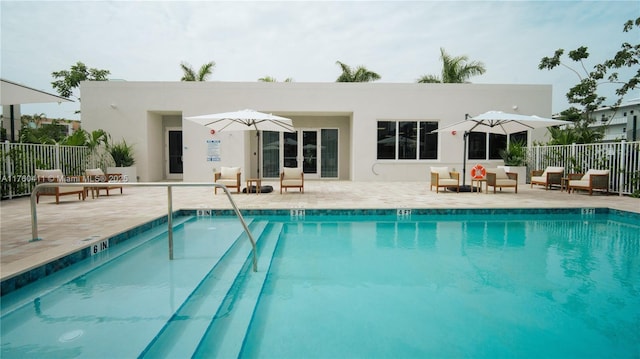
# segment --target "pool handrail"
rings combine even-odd
[[[241,213],[231,196],[231,193],[225,185],[211,182],[123,182],[117,184],[126,187],[167,187],[168,217],[169,260],[173,260],[173,232],[172,219],[173,215],[172,204],[172,187],[215,187],[223,189],[235,213],[239,219],[251,243],[253,256],[252,261],[253,271],[257,273],[257,251],[256,242]],[[50,182],[48,183],[40,183],[35,186],[30,196],[31,209],[32,241],[38,241],[42,239],[38,237],[38,230],[36,204],[37,194],[40,189],[51,187],[77,187],[81,186],[87,188],[95,187],[97,183],[85,182],[64,183]]]

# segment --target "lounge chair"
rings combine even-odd
[[[456,172],[451,172],[448,167],[431,167],[431,175],[430,192],[435,185],[437,194],[440,187],[451,188],[456,188],[456,192],[459,192],[460,188],[460,174]]]
[[[496,188],[500,188],[501,192],[503,187],[513,187],[516,194],[518,191],[518,174],[514,172],[507,172],[502,168],[493,168],[491,169],[487,169],[486,178],[486,192],[488,193],[489,189],[489,185],[493,187],[493,193],[496,193]]]
[[[303,171],[299,168],[291,168],[285,167],[280,175],[280,193],[282,194],[283,187],[285,189],[285,193],[289,188],[299,188],[301,193],[304,193],[304,175]]]
[[[100,168],[90,169],[85,170],[86,182],[98,183],[99,185],[89,188],[85,188],[87,192],[91,188],[92,194],[92,198],[94,198],[94,193],[98,198],[101,190],[105,191],[107,196],[111,195],[110,194],[110,190],[115,190],[119,189],[120,194],[123,194],[123,187],[120,183],[124,182],[122,174],[118,173],[114,173],[106,174]]]
[[[241,171],[240,167],[221,167],[221,171],[214,174],[214,182],[216,183],[225,185],[228,188],[236,188],[238,194],[241,190]],[[213,193],[217,194],[217,188],[216,186]]]
[[[82,176],[65,176],[60,169],[48,170],[42,170],[36,169],[35,172],[37,183],[76,183],[83,182]],[[38,190],[36,197],[36,203],[39,203],[39,196],[55,196],[56,200],[56,204],[60,204],[60,197],[66,195],[78,195],[78,200],[83,200],[86,198],[85,193],[85,188],[81,186],[78,187],[68,186],[62,187],[49,187]]]
[[[592,195],[593,190],[601,190],[607,193],[609,192],[609,182],[610,170],[602,170],[590,169],[584,174],[568,174],[568,183],[567,187],[568,193],[571,193],[571,189],[577,190],[577,189],[589,191],[589,195]]]
[[[561,186],[562,184],[562,179],[564,171],[564,167],[553,167],[549,166],[543,171],[537,170],[531,171],[531,187],[532,189],[534,184],[541,185],[545,186],[546,191],[554,185]]]

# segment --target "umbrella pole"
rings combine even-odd
[[[257,132],[257,174],[257,178],[260,179],[261,179],[260,168],[261,167],[260,160],[260,154],[261,150],[260,145],[260,133],[258,129]]]
[[[469,135],[469,131],[465,131],[463,137],[463,167],[462,171],[463,179],[463,187],[467,186],[466,185],[466,166],[467,140]]]

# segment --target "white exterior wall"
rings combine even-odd
[[[114,140],[124,138],[135,146],[136,165],[141,182],[163,180],[166,167],[164,129],[177,123],[181,117],[239,110],[248,108],[292,118],[295,127],[326,127],[339,128],[340,140],[339,179],[359,181],[427,181],[430,166],[449,166],[461,170],[463,157],[463,134],[441,133],[439,141],[439,160],[377,160],[377,120],[419,120],[438,121],[440,128],[464,120],[466,114],[475,115],[491,110],[551,117],[551,85],[425,84],[355,83],[287,83],[181,82],[83,82],[81,86],[82,100],[81,107],[83,128],[89,131],[101,128],[109,132]],[[221,162],[206,162],[206,140],[212,138],[208,129],[184,119],[178,126],[182,126],[184,147],[183,151],[184,181],[211,181],[213,167],[241,165],[244,175],[255,174],[255,137],[246,132],[221,132],[212,137],[222,140]],[[529,136],[530,140],[541,139],[547,130],[541,130]],[[480,161],[490,167],[501,165],[503,161]]]
[[[595,110],[592,117],[594,121],[589,127],[600,127],[605,126],[604,136],[603,141],[617,141],[622,140],[633,141],[634,135],[634,120],[635,122],[635,136],[636,140],[640,139],[640,98],[623,104],[616,108],[605,107]]]

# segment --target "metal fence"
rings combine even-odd
[[[529,170],[542,170],[549,166],[559,166],[565,168],[565,174],[572,173],[583,173],[590,169],[610,169],[609,191],[619,193],[620,195],[640,192],[640,141],[632,142],[623,141],[612,143],[578,144],[563,146],[535,146],[527,149],[527,161]]]
[[[94,165],[90,151],[87,147],[81,146],[44,145],[38,144],[11,143],[7,141],[1,144],[0,153],[0,174],[2,199],[9,199],[19,196],[29,195],[36,184],[35,169],[61,169],[65,175],[76,176],[83,175],[85,170],[91,166],[88,165]]]

